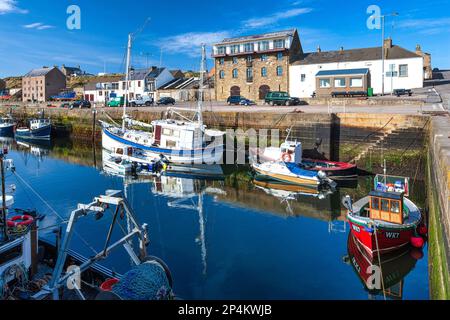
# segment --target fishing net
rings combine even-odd
[[[118,295],[123,300],[166,300],[171,299],[172,293],[168,279],[163,267],[158,262],[153,261],[151,262],[147,262],[135,267],[121,278],[120,282],[113,286],[112,292]]]

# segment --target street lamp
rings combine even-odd
[[[380,18],[381,18],[382,36],[382,96],[384,96],[385,92],[385,49],[384,45],[385,41],[385,17],[392,16],[396,16],[400,15],[396,12],[393,12],[393,13],[385,15],[381,15]]]

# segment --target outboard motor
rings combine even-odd
[[[348,195],[344,197],[343,196],[342,202],[343,206],[347,209],[352,213],[353,213],[352,200],[350,196]]]

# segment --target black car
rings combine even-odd
[[[174,99],[170,97],[164,97],[162,98],[157,101],[157,105],[175,105],[175,99]]]
[[[70,106],[71,109],[76,108],[91,108],[91,103],[89,101],[85,100],[76,100],[78,101],[74,101]]]
[[[289,105],[292,106],[298,106],[306,104],[303,102],[305,101],[303,101],[299,98],[295,97],[291,97],[289,101]]]
[[[245,100],[245,98],[241,96],[230,96],[229,98],[228,96],[227,103],[229,105],[240,105],[241,101],[244,100]]]

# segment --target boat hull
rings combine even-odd
[[[297,185],[301,185],[305,186],[306,185],[318,186],[322,183],[316,179],[311,177],[291,175],[267,171],[262,169],[258,165],[253,165],[253,168],[258,175],[259,175],[259,179],[264,179],[273,180],[285,183]]]
[[[11,125],[0,126],[0,136],[13,136],[14,134],[14,132],[15,124],[9,124]]]
[[[223,157],[223,145],[208,147],[200,149],[182,150],[170,149],[144,145],[131,141],[117,135],[105,128],[104,127],[102,134],[102,145],[104,150],[114,153],[120,148],[125,149],[129,147],[141,150],[142,152],[138,158],[144,163],[148,163],[160,159],[161,155],[165,157],[170,163],[179,164],[221,164]]]
[[[51,125],[47,125],[40,128],[31,130],[32,129],[24,128],[20,128],[16,130],[16,136],[22,139],[37,140],[50,140],[51,138]]]

